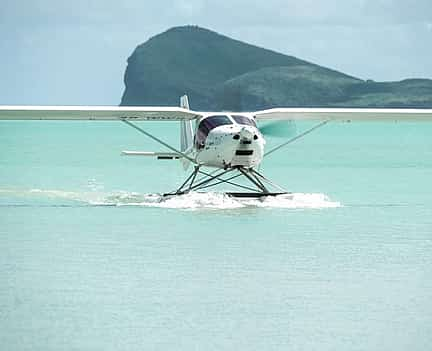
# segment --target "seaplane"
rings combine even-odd
[[[180,98],[180,107],[120,106],[0,106],[0,120],[63,120],[120,121],[158,143],[168,150],[160,152],[136,151],[123,151],[122,154],[128,156],[154,157],[160,160],[180,160],[186,172],[192,164],[193,169],[177,189],[162,195],[167,196],[183,195],[192,191],[200,191],[222,184],[230,186],[237,191],[226,191],[229,196],[259,198],[290,193],[270,180],[260,172],[259,167],[266,157],[332,121],[350,122],[355,121],[432,121],[432,109],[345,108],[277,108],[248,112],[229,112],[225,111],[213,112],[194,111],[190,109],[187,94]],[[301,133],[291,137],[269,150],[265,149],[266,142],[263,131],[256,122],[281,121],[297,121],[299,120],[316,120],[316,124]],[[144,129],[139,121],[176,121],[180,123],[180,146],[177,147]]]

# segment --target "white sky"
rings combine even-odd
[[[384,80],[397,80],[414,77],[432,78],[432,0],[418,0],[411,2],[400,0],[324,0],[320,1],[304,0],[268,0],[255,3],[245,0],[226,2],[212,2],[201,0],[162,0],[151,2],[134,0],[130,1],[96,0],[57,1],[51,0],[5,0],[0,9],[0,104],[118,104],[124,88],[123,79],[127,58],[138,44],[144,42],[150,37],[174,26],[192,24],[201,26],[231,37],[297,57],[365,79]]]

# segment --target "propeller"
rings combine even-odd
[[[295,122],[290,120],[279,120],[275,121],[265,122],[259,125],[259,129],[263,135],[267,136],[282,137],[288,137],[296,135],[297,130]]]

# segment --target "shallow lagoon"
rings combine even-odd
[[[1,122],[0,127],[0,278],[0,339],[7,350],[118,350],[166,349],[321,350],[427,350],[432,342],[432,126],[427,124],[401,123],[371,123],[331,124],[266,160],[262,169],[265,174],[298,195],[297,202],[238,205],[218,194],[211,194],[206,198],[195,194],[166,206],[152,205],[148,194],[170,190],[180,183],[184,174],[177,162],[120,157],[119,152],[124,149],[159,151],[158,147],[125,127],[114,123],[66,122]],[[152,123],[149,128],[168,140],[176,140],[177,129]]]

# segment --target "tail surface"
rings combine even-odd
[[[187,154],[193,150],[193,122],[190,120],[187,121],[183,120],[180,123],[180,143],[181,151]],[[180,107],[185,109],[189,109],[189,103],[187,95],[180,96]],[[185,170],[189,167],[190,161],[182,157],[181,161]]]

